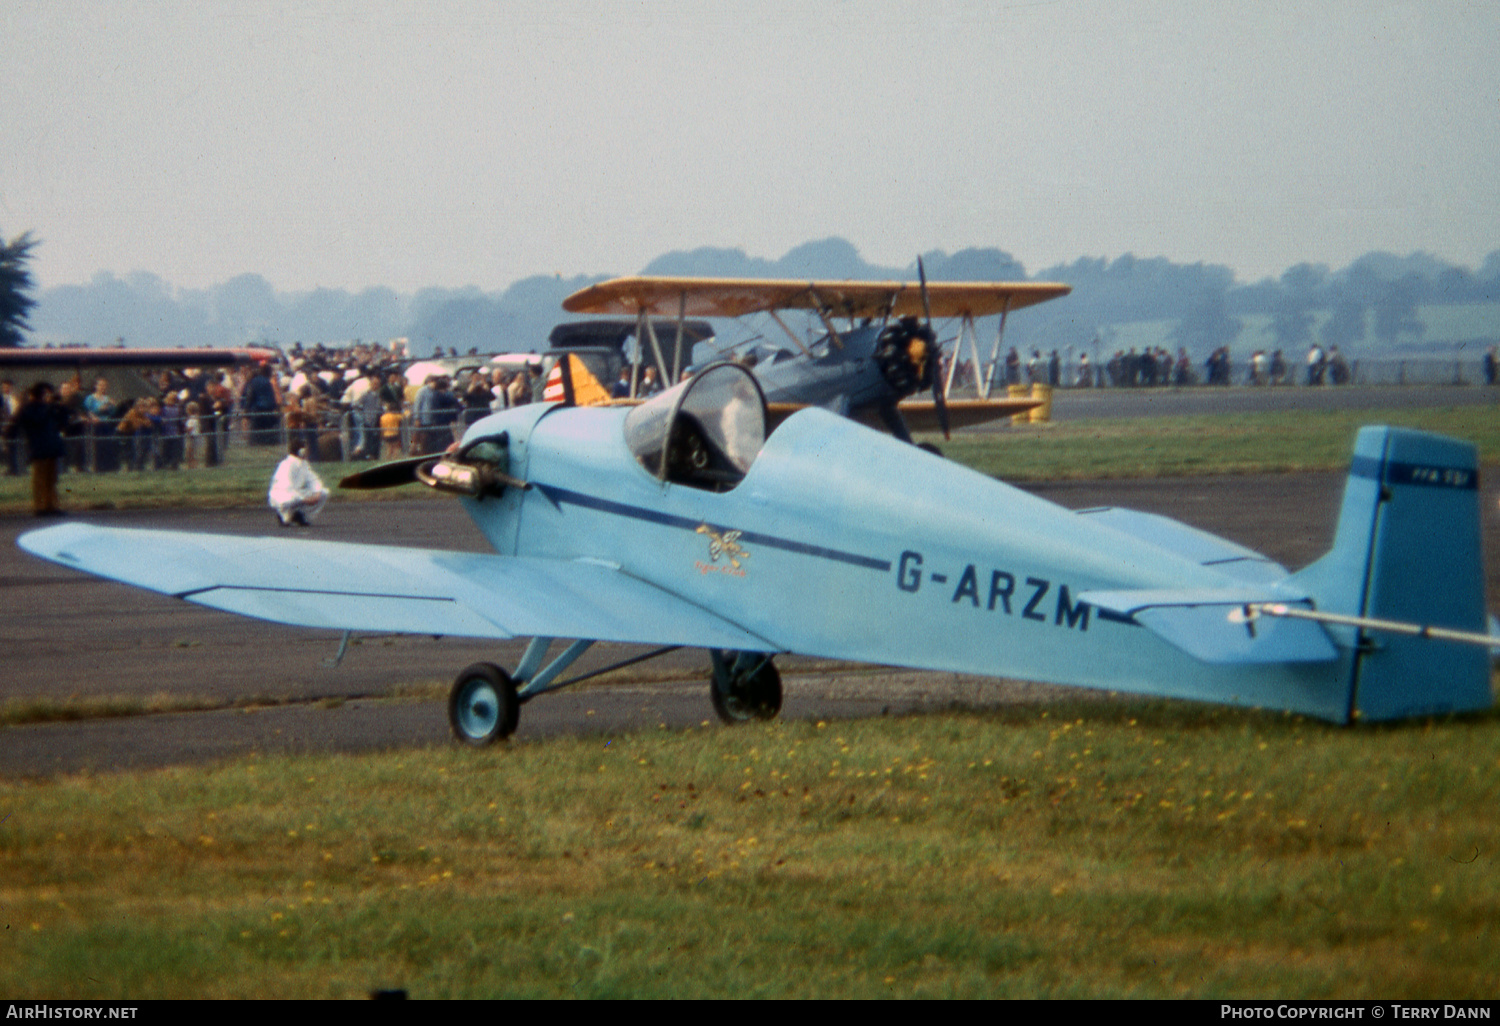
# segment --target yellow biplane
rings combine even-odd
[[[1068,294],[1072,287],[1061,283],[1005,282],[927,282],[923,272],[919,281],[819,281],[640,276],[614,279],[579,290],[564,301],[564,310],[575,313],[635,316],[640,324],[636,337],[651,346],[662,381],[677,382],[685,368],[666,365],[653,323],[655,318],[739,318],[765,313],[781,328],[792,344],[757,355],[752,368],[766,396],[772,425],[805,406],[820,406],[886,430],[909,442],[911,430],[949,429],[1006,417],[1034,408],[1039,400],[991,398],[1006,322],[1010,312]],[[784,311],[806,311],[821,320],[823,335],[807,344],[780,317]],[[933,318],[958,319],[961,326],[945,369]],[[969,400],[949,396],[959,364],[970,363],[978,395]],[[988,360],[982,356],[975,320],[998,315],[1001,320]],[[930,401],[911,398],[930,390]]]

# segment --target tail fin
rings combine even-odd
[[[1476,450],[1468,443],[1429,433],[1390,427],[1364,427],[1358,434],[1334,543],[1328,554],[1296,575],[1323,611],[1482,632],[1487,629]],[[1346,628],[1330,628],[1340,642],[1353,648],[1348,685],[1348,719],[1379,720],[1486,709],[1492,705],[1489,653],[1474,646]]]

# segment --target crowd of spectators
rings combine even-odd
[[[129,400],[112,395],[110,382],[102,376],[86,383],[76,375],[47,390],[47,402],[61,440],[58,469],[104,473],[192,469],[220,465],[230,445],[265,446],[284,452],[290,440],[300,439],[310,460],[372,460],[441,452],[454,442],[466,425],[493,411],[533,401],[540,393],[538,372],[531,367],[511,371],[481,367],[455,376],[435,371],[419,381],[409,381],[405,371],[411,362],[403,349],[358,344],[345,348],[296,346],[275,362],[224,369],[157,370],[133,392],[145,393]],[[0,415],[3,419],[4,472],[19,475],[31,460],[35,442],[19,417],[25,403],[8,380],[0,384]]]
[[[1175,355],[1163,347],[1117,349],[1107,361],[1093,361],[1085,350],[1076,361],[1062,361],[1056,349],[1046,357],[1036,348],[1027,360],[1013,346],[1007,353],[997,381],[1010,386],[1045,384],[1054,387],[1077,388],[1119,388],[1184,387],[1200,385],[1221,386],[1236,384],[1255,386],[1280,386],[1296,384],[1297,373],[1281,350],[1257,350],[1237,368],[1227,345],[1213,350],[1200,367],[1183,347]],[[1306,385],[1345,385],[1354,380],[1349,365],[1335,345],[1326,350],[1316,344],[1309,349]],[[1489,383],[1500,377],[1500,357],[1491,355],[1486,372]],[[954,381],[960,384],[972,379],[967,364],[961,364]]]
[[[235,393],[227,377],[190,369],[182,373],[160,372],[139,397],[121,400],[110,393],[110,382],[101,376],[85,385],[78,375],[64,380],[55,388],[44,382],[63,443],[59,469],[97,472],[211,466],[221,461],[228,421],[235,407]],[[14,475],[35,451],[35,442],[7,412],[5,435],[5,471]],[[14,392],[9,381],[3,387],[7,393]]]
[[[157,370],[137,399],[113,396],[106,378],[64,380],[46,393],[62,449],[55,458],[58,469],[101,473],[191,469],[219,465],[231,444],[285,448],[290,440],[300,440],[309,460],[375,460],[441,452],[454,442],[469,423],[493,411],[540,400],[544,392],[536,365],[510,370],[480,366],[453,376],[438,369],[416,381],[406,373],[413,362],[403,347],[355,344],[349,347],[295,346],[275,362],[222,369]],[[1279,351],[1255,351],[1241,369],[1234,366],[1227,346],[1214,351],[1199,370],[1185,348],[1174,354],[1160,347],[1118,350],[1106,361],[1091,361],[1087,353],[1065,363],[1056,350],[1033,349],[1027,359],[1013,346],[995,371],[998,383],[1011,386],[1147,388],[1204,384],[1292,385],[1304,376]],[[21,474],[35,448],[51,444],[28,430],[20,411],[36,398],[20,396],[10,381],[0,384],[4,473]],[[1349,364],[1337,349],[1313,344],[1305,355],[1305,385],[1344,385],[1352,380]],[[1492,347],[1485,360],[1486,383],[1500,380],[1500,360]],[[955,368],[954,387],[972,386],[970,363]],[[640,386],[644,395],[658,389],[649,367]],[[613,391],[629,388],[624,376]]]
[[[1200,367],[1183,347],[1175,355],[1163,347],[1118,349],[1107,361],[1093,361],[1085,350],[1074,362],[1070,357],[1066,362],[1054,348],[1045,357],[1040,349],[1033,349],[1028,359],[1012,346],[997,370],[996,384],[1016,387],[1041,384],[1057,388],[1118,388],[1185,387],[1203,384],[1221,386],[1236,383],[1251,385],[1293,385],[1293,373],[1280,349],[1271,354],[1258,349],[1241,369],[1235,368],[1228,346],[1215,349]],[[1325,354],[1318,348],[1319,376],[1309,384],[1345,384],[1350,380],[1349,367],[1335,347]],[[954,383],[957,388],[972,383],[972,369],[963,361],[955,372]]]

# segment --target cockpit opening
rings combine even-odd
[[[730,363],[715,364],[630,411],[624,425],[626,443],[641,466],[660,480],[713,491],[728,491],[741,481],[764,444],[766,431],[766,404],[758,382],[746,368]]]

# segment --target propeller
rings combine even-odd
[[[479,440],[460,452],[455,444],[447,453],[421,455],[390,462],[347,476],[339,481],[340,489],[371,490],[396,487],[418,482],[441,491],[478,497],[488,494],[498,494],[505,486],[528,490],[530,483],[509,475],[503,467],[508,466],[507,450],[509,442],[508,433],[503,431],[499,436]]]
[[[919,254],[917,261],[925,321],[925,340],[929,347],[925,355],[924,376],[930,376],[932,393],[939,423],[943,431],[945,440],[950,438],[950,423],[943,386],[938,348],[932,322],[930,298],[923,260]]]
[[[374,490],[400,486],[413,483],[418,480],[417,471],[422,464],[434,460],[435,456],[425,455],[388,462],[347,476],[340,480],[339,487],[344,489],[365,490]]]
[[[897,401],[924,389],[931,389],[939,423],[946,438],[950,436],[950,423],[943,390],[940,369],[940,351],[931,322],[930,299],[923,263],[919,256],[918,265],[926,324],[913,317],[906,317],[884,329],[877,340],[874,358],[884,378],[896,394]]]

